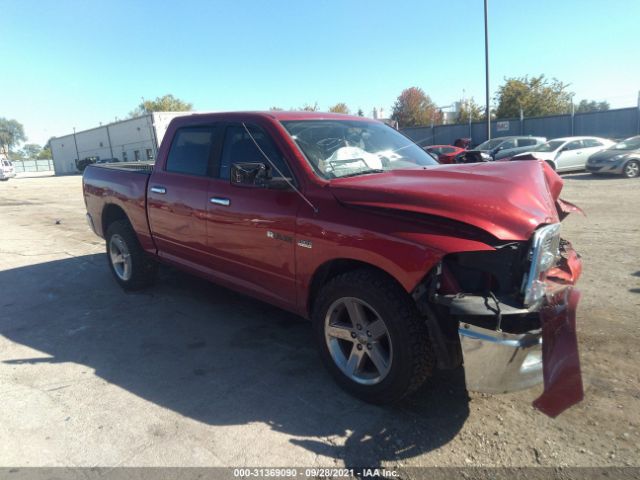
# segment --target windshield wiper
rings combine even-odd
[[[337,177],[338,178],[345,178],[352,177],[360,175],[376,173],[383,173],[389,170],[379,169],[369,169],[371,170],[366,170],[355,172]]]

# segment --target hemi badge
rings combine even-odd
[[[304,248],[308,248],[311,249],[312,247],[312,241],[308,240],[298,240],[297,245]]]
[[[274,232],[270,230],[266,232],[266,236],[269,238],[277,240],[286,241],[284,242],[292,243],[293,239],[293,237],[281,234],[277,232]]]

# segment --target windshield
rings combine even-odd
[[[540,145],[537,146],[531,149],[531,151],[542,152],[552,152],[556,150],[562,146],[565,142],[563,141],[553,140],[555,141],[549,141]]]
[[[616,144],[611,148],[615,150],[631,150],[640,149],[640,136],[635,136],[637,137],[632,137],[625,140],[621,142]]]
[[[476,147],[476,150],[492,150],[496,148],[502,143],[506,140],[504,138],[500,138],[498,139],[494,139],[486,141],[482,143]]]
[[[283,121],[282,124],[303,152],[315,170],[321,177],[328,179],[401,169],[425,167],[439,164],[434,158],[403,135],[387,125],[375,122],[340,120],[303,120],[301,121]]]

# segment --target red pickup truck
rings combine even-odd
[[[468,390],[508,392],[544,382],[544,392],[533,404],[553,417],[583,397],[575,329],[575,312],[579,294],[573,287],[581,271],[580,257],[560,235],[562,218],[578,208],[558,198],[563,182],[544,162],[513,162],[442,166],[409,139],[381,122],[347,115],[301,112],[235,113],[187,115],[173,120],[161,144],[155,165],[138,163],[91,165],[84,171],[83,184],[88,223],[95,233],[106,240],[107,258],[116,281],[127,291],[150,286],[158,263],[167,263],[311,319],[323,363],[343,388],[368,402],[392,402],[416,390],[435,369],[451,369],[464,365]]]

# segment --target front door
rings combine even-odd
[[[295,251],[296,245],[295,232],[296,218],[300,203],[299,195],[291,189],[273,189],[232,185],[229,180],[231,167],[234,163],[247,162],[266,163],[274,177],[280,175],[272,167],[262,152],[271,160],[285,176],[291,178],[291,173],[286,161],[267,132],[257,125],[247,125],[248,132],[242,124],[227,124],[225,131],[217,174],[211,182],[208,195],[208,253],[220,260],[219,272],[226,280],[252,292],[258,296],[284,307],[295,306]],[[263,152],[257,148],[254,142],[258,143]]]
[[[575,141],[568,142],[562,149],[556,159],[556,167],[557,171],[567,171],[576,169],[580,162],[584,165],[584,161],[582,161],[583,155],[582,147],[583,147],[581,140],[573,140]]]

